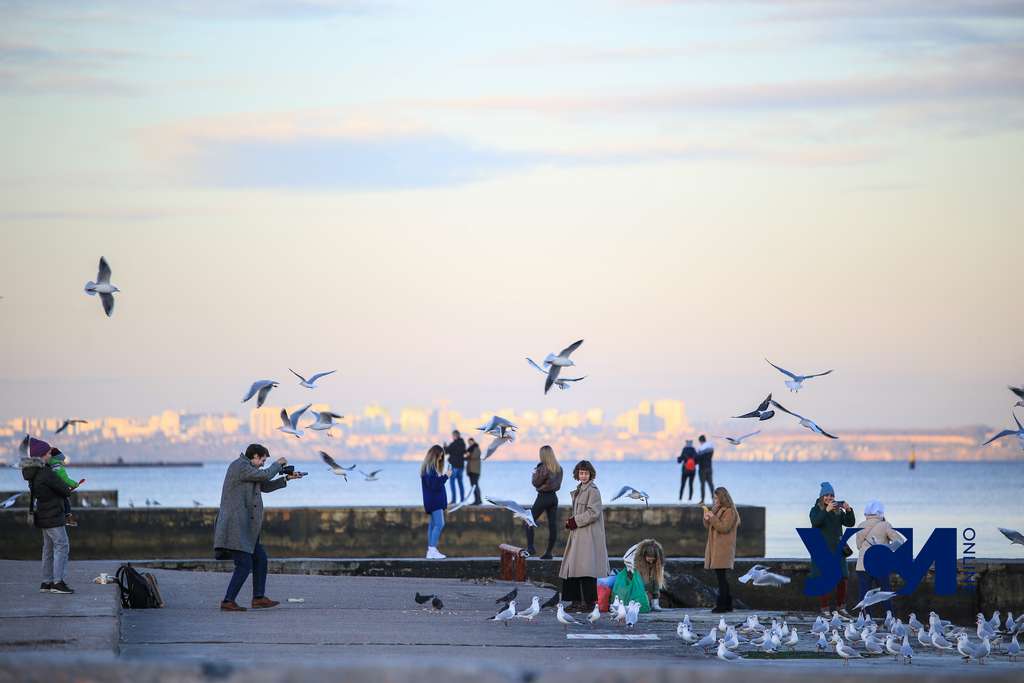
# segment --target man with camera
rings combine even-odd
[[[223,483],[220,505],[215,527],[214,549],[217,559],[233,559],[235,567],[225,597],[220,606],[222,611],[246,611],[235,600],[250,572],[253,576],[252,608],[271,608],[280,603],[265,596],[268,560],[266,552],[260,542],[260,535],[263,519],[262,493],[268,493],[285,487],[288,480],[301,478],[306,473],[298,472],[282,456],[265,468],[263,468],[270,456],[268,449],[260,444],[250,444],[244,453],[229,465]]]

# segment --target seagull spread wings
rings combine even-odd
[[[570,354],[576,350],[582,344],[584,340],[580,339],[563,349],[558,355],[564,358],[568,358]]]
[[[825,372],[803,375],[799,375],[794,373],[774,364],[770,360],[765,359],[770,365],[791,378],[799,382],[815,377],[823,376],[831,373],[834,370],[823,371]]]
[[[1024,545],[1024,535],[1019,531],[1000,527],[998,529],[1005,537],[1011,541],[1011,544],[1019,544]]]
[[[1017,417],[1015,413],[1011,413],[1017,425],[1018,429],[1014,430],[1007,429],[1000,432],[989,439],[982,444],[983,446],[1001,438],[1007,436],[1016,435],[1024,437],[1024,426]]]
[[[645,492],[637,490],[630,486],[627,485],[622,487],[618,493],[610,500],[613,502],[622,496],[627,495],[632,498],[644,500],[645,504],[647,503],[648,496]]]
[[[343,476],[347,479],[347,472],[353,470],[356,466],[354,465],[347,467],[340,466],[329,454],[321,450],[319,453],[323,462],[333,470],[335,474],[339,474]]]
[[[331,374],[337,371],[335,370],[317,373],[313,375],[307,379],[292,369],[290,367],[289,369],[295,376],[299,378],[302,383],[313,385],[320,378]]]
[[[802,425],[815,432],[832,439],[838,439],[838,437],[827,432],[818,425],[812,420],[789,410],[774,400],[771,402],[773,406],[786,413],[798,418]]]
[[[514,501],[486,498],[487,501],[493,505],[504,508],[512,512],[514,516],[522,519],[530,526],[537,526],[533,518],[532,511],[524,508]]]

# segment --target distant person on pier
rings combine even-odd
[[[269,449],[259,444],[250,444],[242,454],[230,464],[225,473],[214,535],[214,550],[218,559],[227,556],[234,561],[234,570],[220,607],[221,611],[246,611],[235,600],[251,572],[252,576],[252,608],[257,609],[274,607],[280,603],[267,597],[265,593],[268,567],[268,557],[260,541],[264,510],[262,494],[285,488],[288,480],[297,479],[304,475],[292,471],[284,476],[278,476],[288,463],[283,456],[264,468],[270,456]]]
[[[681,482],[679,494],[679,501],[683,500],[683,494],[688,482],[689,484],[689,492],[688,501],[692,500],[694,485],[694,478],[696,474],[697,452],[693,445],[692,439],[687,439],[683,448],[680,454],[677,458],[677,463],[682,463]]]
[[[836,501],[833,486],[828,482],[821,482],[819,496],[814,506],[810,509],[809,518],[812,527],[821,529],[825,538],[826,544],[831,552],[835,554],[845,526],[850,528],[856,524],[854,512],[847,501]],[[846,597],[849,572],[849,568],[846,558],[853,554],[848,544],[843,550],[840,565],[841,577],[834,592],[835,596],[835,608],[843,618],[852,618],[846,609]],[[823,616],[830,616],[829,607],[833,592],[820,596],[820,608]],[[809,578],[820,576],[820,572],[813,562]]]
[[[445,525],[444,513],[448,503],[445,484],[451,472],[451,467],[444,471],[445,451],[442,446],[434,444],[427,452],[423,460],[420,471],[423,500],[425,512],[429,515],[426,559],[443,559],[447,557],[438,550],[438,545],[442,531]]]
[[[723,487],[718,487],[713,494],[713,505],[711,509],[704,508],[703,523],[708,532],[705,554],[705,569],[714,569],[718,583],[718,594],[715,608],[710,611],[715,613],[732,612],[733,608],[727,573],[734,568],[735,552],[737,537],[737,529],[740,524],[740,517],[729,492]]]
[[[865,519],[857,525],[860,530],[854,538],[858,548],[858,556],[856,568],[860,598],[862,600],[869,589],[874,586],[884,591],[892,591],[889,576],[875,577],[867,573],[864,564],[864,553],[873,545],[885,545],[893,549],[906,542],[907,538],[893,527],[885,518],[885,507],[879,500],[870,500],[864,508]],[[891,599],[880,604],[880,609],[893,611]],[[868,607],[863,610],[870,616],[872,607]]]
[[[712,461],[714,454],[714,448],[712,443],[702,434],[698,439],[697,455],[698,477],[700,484],[701,505],[704,505],[705,491],[705,483],[707,486],[707,492],[709,496],[713,495],[714,489],[712,465]]]
[[[474,505],[482,505],[481,492],[479,486],[479,480],[481,473],[482,466],[481,455],[481,450],[474,438],[470,437],[467,442],[466,463],[466,472],[472,489],[474,494]]]
[[[552,552],[557,541],[558,531],[558,498],[557,493],[562,483],[563,471],[555,456],[553,449],[548,444],[540,447],[539,456],[540,462],[536,465],[530,481],[537,493],[532,509],[533,520],[538,523],[542,514],[547,514],[548,536],[545,552],[540,559],[552,559]],[[534,543],[534,527],[525,524],[527,539],[527,551],[531,556],[536,554]]]
[[[33,525],[42,531],[42,581],[39,591],[46,593],[73,594],[73,590],[65,582],[70,549],[70,545],[66,529],[65,501],[72,491],[46,463],[54,450],[47,442],[30,437],[28,448],[29,456],[19,462],[23,478],[28,482],[30,494],[29,508]]]
[[[562,599],[572,601],[570,611],[590,612],[597,601],[597,577],[606,577],[610,572],[607,550],[601,495],[595,484],[596,470],[590,462],[583,460],[574,467],[573,476],[580,483],[572,493],[572,513],[565,525],[569,533],[559,574],[562,581]]]
[[[448,456],[448,460],[451,470],[450,484],[451,488],[451,499],[453,503],[457,501],[460,502],[465,499],[465,494],[463,480],[463,474],[465,461],[466,447],[465,441],[462,439],[459,430],[452,431],[452,442],[444,446],[444,451]],[[456,499],[456,481],[459,489],[459,497]]]

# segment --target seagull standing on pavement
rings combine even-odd
[[[712,629],[701,639],[691,645],[691,647],[701,647],[706,655],[709,649],[715,645],[718,641],[718,632],[717,627],[712,627]]]
[[[557,355],[549,353],[544,360],[544,364],[548,366],[547,377],[545,384],[544,393],[546,394],[557,379],[560,372],[563,367],[575,366],[575,364],[569,357],[584,341],[580,339],[560,351]]]
[[[288,368],[300,381],[300,386],[310,389],[314,389],[316,386],[316,382],[321,378],[334,373],[336,370],[317,373],[311,376],[307,379],[292,369]]]
[[[271,380],[258,380],[253,383],[241,402],[244,403],[251,399],[255,394],[257,398],[257,408],[262,407],[268,395],[272,388],[279,386],[278,382]]]
[[[589,614],[587,619],[591,627],[600,619],[601,614],[599,605],[596,602],[593,609]]]
[[[728,649],[723,639],[718,639],[717,657],[722,660],[729,662],[733,662],[744,658]]]
[[[277,429],[284,433],[293,435],[298,439],[304,434],[304,430],[298,427],[298,422],[300,418],[312,404],[307,404],[300,409],[294,412],[289,416],[286,409],[282,408],[280,415],[282,426]]]
[[[560,601],[557,606],[557,611],[556,618],[563,626],[566,631],[570,625],[579,625],[579,622],[575,620],[572,616],[566,613],[563,605]]]
[[[532,621],[533,619],[541,610],[538,596],[533,596],[530,607],[522,612],[518,612],[515,616],[518,618],[526,619]]]
[[[831,373],[834,370],[829,370],[824,372],[805,375],[800,375],[789,371],[776,365],[769,360],[764,359],[773,367],[790,378],[784,382],[791,392],[799,392],[802,387],[803,382],[811,378],[823,376]]]
[[[87,294],[91,296],[99,294],[104,311],[108,318],[112,316],[114,305],[114,299],[113,294],[120,291],[119,288],[110,283],[111,270],[104,257],[100,257],[96,282],[90,281],[87,282],[84,289]]]
[[[498,612],[491,620],[503,622],[506,627],[509,626],[509,621],[516,616],[516,601],[512,600],[505,609]]]

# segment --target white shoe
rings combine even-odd
[[[663,611],[663,609],[660,605],[660,599],[652,599],[650,605],[652,611]]]
[[[447,557],[443,554],[435,547],[428,547],[426,555],[426,559],[444,559]]]
[[[435,554],[435,559],[446,559],[447,556],[435,548],[434,550]]]

